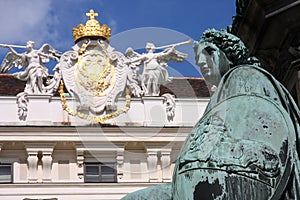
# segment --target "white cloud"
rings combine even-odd
[[[0,43],[17,44],[24,45],[28,40],[32,40],[36,42],[38,46],[45,42],[47,39],[55,37],[56,33],[51,30],[51,27],[57,23],[57,20],[55,16],[51,14],[51,0],[25,0],[13,0],[5,1],[1,0],[0,3],[0,14],[1,12],[0,25],[1,29],[0,36]]]

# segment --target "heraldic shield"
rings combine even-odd
[[[116,80],[116,76],[114,67],[111,63],[108,57],[103,54],[102,52],[93,50],[86,53],[79,57],[78,61],[75,65],[74,70],[75,83],[80,92],[81,91],[87,92],[89,96],[93,96],[102,97],[107,95],[113,88],[115,84]]]
[[[78,61],[74,67],[74,78],[76,91],[81,103],[88,108],[94,113],[99,113],[103,111],[106,104],[107,99],[107,95],[113,90],[116,82],[116,77],[115,68],[108,57],[103,52],[95,50],[91,50],[78,57]]]
[[[207,193],[208,197],[213,194],[216,199],[277,199],[284,189],[288,181],[293,166],[292,161],[292,154],[295,142],[295,131],[291,120],[288,114],[284,109],[268,99],[263,97],[255,96],[237,95],[219,103],[205,114],[192,131],[182,149],[176,164],[174,175],[173,190],[173,199],[198,199],[199,195],[205,199],[203,195]],[[182,189],[182,184],[189,185]]]
[[[124,56],[119,52],[115,51],[110,45],[98,40],[87,40],[78,44],[79,51],[69,51],[63,54],[60,64],[61,65],[63,81],[69,93],[76,101],[76,111],[72,111],[66,104],[66,100],[62,93],[62,85],[60,91],[63,107],[69,114],[78,116],[85,119],[95,122],[103,123],[106,119],[114,117],[128,110],[129,109],[130,99],[126,101],[126,108],[121,110],[116,111],[117,109],[116,105],[117,97],[125,91],[127,76],[128,72],[128,68],[126,64],[124,64]],[[91,116],[102,115],[106,114],[110,112],[110,116],[102,116],[105,118],[92,119]],[[80,111],[88,111],[91,115],[85,115]],[[126,98],[130,98],[129,91],[126,90]]]

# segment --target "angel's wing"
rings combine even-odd
[[[187,58],[187,54],[185,53],[183,53],[173,48],[170,52],[170,48],[167,48],[169,49],[165,49],[163,52],[159,53],[162,55],[158,57],[158,59],[159,63],[164,66],[165,66],[169,65],[167,64],[170,60],[174,62],[182,62]]]
[[[6,73],[11,69],[14,67],[18,67],[19,69],[23,67],[24,66],[26,66],[25,59],[22,59],[22,56],[19,56],[11,52],[9,52],[4,59],[1,64],[0,69],[0,73]]]
[[[140,54],[135,51],[130,47],[126,49],[125,54],[126,58],[131,60],[131,61],[135,61],[133,62],[134,65],[138,66],[142,65],[142,60],[140,60],[137,59],[141,57],[141,54]],[[137,60],[139,61],[136,61],[133,60]]]
[[[44,55],[48,55],[48,57],[42,56],[41,57],[43,63],[46,63],[50,61],[50,57],[57,57],[59,59],[61,57],[62,53],[53,48],[52,46],[48,44],[44,44],[39,50],[39,52],[43,53]]]

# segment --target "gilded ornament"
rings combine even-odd
[[[91,18],[86,22],[86,25],[80,24],[75,28],[72,29],[74,40],[75,44],[79,39],[86,37],[100,37],[104,38],[108,41],[110,40],[111,30],[106,24],[100,25],[99,21],[94,18],[99,15],[98,14],[97,12],[96,14],[92,8],[89,13],[86,13],[86,17],[87,16]]]
[[[125,92],[126,94],[126,100],[125,107],[123,108],[108,114],[99,116],[95,116],[89,115],[76,111],[73,110],[67,105],[66,98],[64,91],[64,84],[62,80],[61,83],[59,87],[59,92],[61,99],[62,107],[69,115],[76,116],[83,119],[90,121],[93,124],[98,124],[96,123],[103,124],[104,124],[106,120],[108,120],[116,117],[123,113],[127,112],[129,110],[131,101],[130,91],[127,87]]]
[[[115,68],[113,64],[111,64],[109,58],[100,51],[91,50],[80,56],[79,55],[78,61],[74,69],[74,76],[77,87],[83,87],[86,91],[90,92],[94,95],[99,97],[107,95],[110,91],[110,89],[114,87],[116,81],[116,77]]]

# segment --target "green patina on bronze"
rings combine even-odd
[[[149,187],[127,195],[126,197],[122,198],[122,200],[168,200],[172,198],[171,195],[171,183],[164,183],[166,184],[162,184],[154,186]]]
[[[201,68],[202,73],[206,80],[217,87],[213,94],[204,114],[191,132],[183,145],[174,170],[172,187],[156,186],[154,191],[166,194],[159,199],[169,200],[218,199],[261,199],[300,199],[299,168],[299,110],[286,89],[267,72],[259,67],[259,63],[256,58],[248,56],[248,51],[240,39],[224,30],[220,31],[210,29],[204,32],[199,42],[196,42],[194,47],[197,65]],[[135,199],[157,199],[153,194],[153,187],[129,195],[122,200]]]

